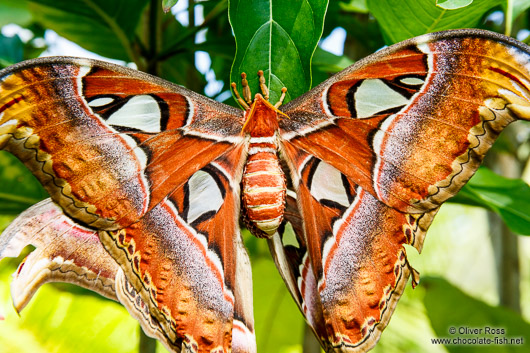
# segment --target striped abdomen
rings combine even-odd
[[[244,212],[246,219],[247,225],[254,235],[261,237],[267,237],[273,235],[276,230],[282,222],[285,205],[286,186],[284,174],[281,168],[277,153],[277,149],[274,143],[273,137],[253,137],[250,139],[249,152],[242,180],[242,196]]]

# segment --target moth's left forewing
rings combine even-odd
[[[152,76],[115,65],[93,60],[60,57],[39,59],[18,64],[0,72],[0,148],[7,149],[21,159],[35,174],[68,216],[97,230],[101,244],[121,267],[118,297],[151,334],[159,338],[172,350],[228,352],[232,344],[233,327],[237,327],[236,342],[242,351],[252,351],[254,344],[251,298],[245,297],[251,287],[243,248],[238,246],[239,186],[247,143],[241,133],[243,112]]]
[[[0,71],[0,148],[8,150],[20,158],[41,182],[55,201],[73,218],[93,227],[108,229],[116,229],[130,225],[188,179],[195,172],[234,146],[241,143],[242,112],[155,77],[119,66],[94,60],[63,57],[37,59],[21,63]]]

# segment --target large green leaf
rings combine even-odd
[[[520,179],[511,179],[500,176],[491,171],[485,167],[481,167],[473,177],[451,201],[476,206],[484,207],[499,214],[510,229],[516,233],[523,235],[530,235],[530,186]]]
[[[449,343],[444,346],[451,353],[475,352],[488,353],[528,352],[528,342],[530,338],[530,324],[524,320],[520,315],[506,308],[491,306],[466,294],[442,278],[422,278],[422,286],[427,289],[424,299],[425,309],[438,338],[449,339]],[[495,339],[523,339],[517,345],[516,340],[511,343],[471,344],[456,344],[458,339],[470,339],[477,338],[490,339],[495,343]],[[469,333],[469,329],[475,329],[474,333]],[[494,328],[496,333],[491,334]],[[464,333],[467,327],[468,333]]]
[[[512,0],[513,2],[513,10],[512,8],[513,14],[513,19],[515,19],[530,7],[530,1],[528,0]]]
[[[12,37],[8,37],[4,36],[0,33],[0,68],[6,67],[16,63],[22,61],[23,58],[24,44],[21,40],[18,35]]]
[[[136,55],[132,47],[132,39],[148,0],[79,0],[74,2],[70,0],[32,0],[30,7],[35,19],[48,28],[88,50],[103,56],[129,61],[137,61]]]
[[[282,87],[287,87],[288,91],[286,101],[305,93],[311,86],[311,57],[322,34],[324,19],[328,1],[316,0],[230,0],[229,5],[229,18],[235,35],[237,50],[231,72],[231,80],[241,86],[240,74],[244,72],[248,74],[249,85],[253,94],[259,92],[258,79],[256,74],[258,70],[263,70],[271,92],[270,99],[273,103],[277,101]]]
[[[441,8],[448,10],[452,10],[457,9],[468,6],[474,1],[472,0],[436,0],[436,5]]]
[[[1,27],[7,24],[13,23],[17,24],[21,26],[25,26],[31,22],[32,16],[28,9],[28,2],[25,0],[2,0],[0,3],[0,27]]]
[[[380,24],[390,44],[398,42],[409,38],[427,33],[451,29],[474,27],[479,23],[483,14],[494,7],[504,2],[503,0],[484,0],[476,1],[465,7],[453,10],[449,10],[436,6],[436,2],[432,0],[368,0],[368,6],[371,12],[376,18]]]
[[[2,181],[0,184],[0,214],[17,214],[23,211],[37,202],[49,196],[36,179],[27,169],[23,164],[10,154],[4,151],[0,151],[0,180]]]

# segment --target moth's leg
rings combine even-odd
[[[269,91],[266,85],[266,80],[265,82],[264,74],[262,70],[259,70],[258,72],[260,89],[266,101],[267,100],[268,102],[269,98]]]
[[[248,81],[246,79],[246,74],[242,72],[241,77],[242,77],[243,95],[244,99],[242,98],[237,90],[237,86],[235,82],[232,82],[231,85],[237,100],[242,107],[246,110],[249,110],[249,104],[253,103],[252,102],[250,89],[248,85]]]
[[[288,88],[284,87],[281,90],[281,95],[279,101],[273,106],[276,108],[277,108],[282,104],[284,100],[286,95],[287,89]]]

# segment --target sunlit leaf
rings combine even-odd
[[[367,0],[368,6],[371,12],[379,22],[384,32],[389,45],[409,38],[427,33],[451,29],[475,27],[479,22],[483,14],[494,7],[502,3],[504,0],[487,0],[475,1],[468,6],[455,10],[447,10],[436,6],[435,0]]]
[[[177,4],[178,0],[162,0],[162,6],[165,13],[169,12],[171,8]]]
[[[0,27],[7,24],[14,23],[19,25],[24,26],[30,23],[32,16],[28,8],[28,2],[25,0],[2,0],[0,3]]]
[[[1,351],[7,353],[47,353],[51,352],[72,353],[136,353],[138,341],[138,324],[119,303],[92,297],[75,295],[67,292],[61,292],[49,285],[42,287],[36,296],[22,312],[20,317],[9,307],[2,303],[9,303],[9,273],[6,267],[2,265],[0,288],[1,309],[6,319],[0,322],[0,343]]]
[[[254,312],[258,352],[265,353],[290,352],[289,347],[299,347],[296,351],[301,352],[301,345],[305,323],[294,301],[289,294],[283,281],[271,260],[262,258],[252,262],[254,295]]]
[[[313,86],[318,84],[326,79],[330,77],[330,75],[336,73],[353,64],[353,61],[345,56],[339,56],[331,53],[319,47],[318,46],[313,57],[312,64]]]
[[[349,66],[353,64],[352,60],[345,56],[336,55],[318,47],[317,46],[313,59],[313,67],[323,71],[335,73],[344,69]]]
[[[369,12],[367,5],[366,0],[352,0],[348,2],[340,2],[339,5],[342,10],[350,12],[367,13]]]
[[[440,7],[440,8],[448,10],[452,10],[461,8],[465,7],[469,5],[474,1],[472,0],[437,0],[436,2],[436,6]]]
[[[294,0],[290,1],[276,0],[265,1],[261,0],[232,0],[229,5],[229,16],[237,44],[237,50],[230,77],[232,81],[237,83],[241,87],[240,73],[247,73],[252,94],[259,92],[257,72],[263,70],[270,90],[271,102],[276,102],[279,98],[281,87],[287,87],[287,101],[304,93],[311,87],[311,68],[310,61],[323,29],[324,17],[328,1],[312,0]]]
[[[511,230],[518,234],[525,235],[530,235],[530,186],[520,179],[509,179],[496,174],[486,168],[480,168],[474,176],[451,201],[471,205],[484,207],[497,213],[504,221]]]
[[[512,0],[513,2],[513,18],[515,19],[530,7],[530,1],[528,0]]]

